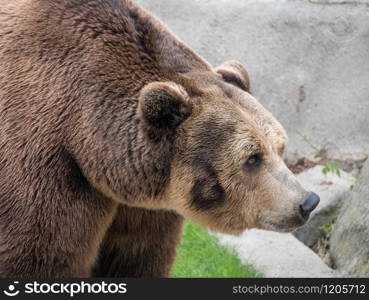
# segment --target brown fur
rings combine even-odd
[[[294,181],[279,157],[287,139],[282,127],[248,92],[250,88],[248,73],[239,63],[229,62],[215,70],[205,61],[173,36],[169,30],[145,11],[128,0],[0,0],[0,272],[0,277],[62,277],[107,276],[168,277],[180,236],[183,216],[216,230],[237,234],[246,228],[257,227],[285,230],[303,223],[296,210],[305,193]],[[263,157],[259,167],[242,168],[255,153]],[[285,186],[286,177],[291,185]]]
[[[126,206],[121,206],[116,217],[105,238],[102,245],[98,262],[94,269],[94,275],[100,277],[167,277],[175,257],[175,250],[181,236],[182,222],[183,218],[174,213],[170,213],[165,211],[154,211],[137,208],[130,208]]]

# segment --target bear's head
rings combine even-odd
[[[317,195],[304,189],[293,174],[289,171],[281,157],[288,137],[281,125],[250,93],[250,83],[248,73],[242,65],[232,61],[221,65],[218,69],[207,74],[191,74],[191,84],[170,82],[151,82],[140,91],[138,110],[142,132],[148,139],[157,140],[157,143],[173,143],[174,147],[170,165],[170,178],[164,190],[165,207],[174,210],[188,219],[214,230],[227,233],[238,234],[248,228],[261,228],[279,231],[290,231],[306,222],[311,211],[317,206],[319,199]],[[175,135],[173,139],[167,137]]]

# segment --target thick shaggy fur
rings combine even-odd
[[[167,276],[179,235],[182,218],[173,212],[151,211],[121,206],[96,189],[105,182],[111,183],[111,189],[119,189],[119,193],[129,202],[138,201],[137,194],[144,194],[147,198],[160,193],[168,179],[172,145],[168,143],[152,143],[143,147],[143,137],[138,133],[137,92],[148,82],[168,77],[167,72],[175,73],[158,65],[168,59],[165,64],[186,72],[191,65],[206,65],[188,49],[171,37],[161,25],[129,1],[42,1],[2,0],[0,22],[0,121],[0,277],[77,277],[90,276],[92,267],[97,260],[98,248],[115,215],[113,223],[107,234],[99,261],[101,266],[94,269],[99,276]],[[151,41],[157,39],[161,46],[158,50]],[[108,266],[115,261],[119,261],[115,266]]]
[[[283,183],[291,177],[279,157],[287,138],[281,126],[249,93],[250,83],[246,70],[236,62],[228,62],[216,70],[177,39],[160,23],[145,11],[128,0],[0,0],[0,277],[72,277],[103,276],[168,277],[181,233],[183,216],[216,230],[237,234],[246,228],[261,227],[284,230],[304,223],[298,215],[298,207],[305,193],[293,179],[288,186]],[[252,167],[243,167],[249,158],[257,154],[261,163]]]

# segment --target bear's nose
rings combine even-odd
[[[310,192],[305,201],[301,206],[300,204],[300,212],[303,218],[308,218],[310,214],[317,206],[319,204],[320,198],[318,195],[312,192]]]

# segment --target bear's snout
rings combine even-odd
[[[301,215],[304,219],[308,219],[308,218],[310,214],[318,205],[320,201],[320,197],[316,194],[312,192],[311,193],[310,192],[302,205],[300,205],[299,210]]]

